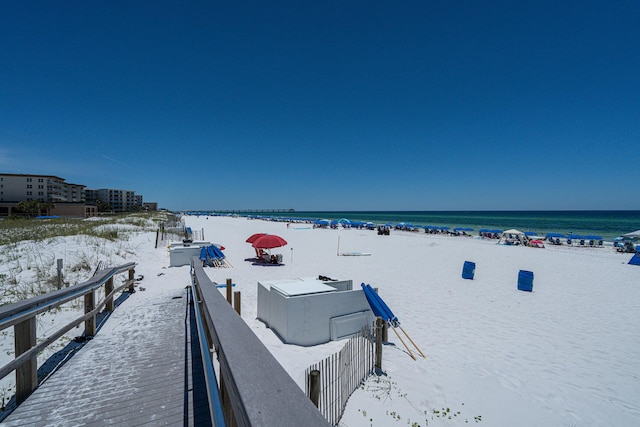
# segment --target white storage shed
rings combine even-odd
[[[324,281],[317,278],[304,278],[262,281],[258,283],[257,316],[286,343],[307,346],[315,345],[351,336],[373,321],[374,316],[362,289],[353,290],[352,280],[334,280],[323,277]]]
[[[201,241],[188,241],[186,242],[172,242],[168,245],[168,249],[170,258],[170,267],[174,267],[188,265],[190,264],[192,257],[199,257],[202,247],[211,245],[211,242]]]

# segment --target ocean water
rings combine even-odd
[[[353,221],[368,221],[378,224],[396,224],[402,222],[423,226],[470,227],[477,231],[481,228],[499,229],[503,230],[514,228],[524,231],[532,231],[540,235],[552,232],[602,236],[607,241],[624,234],[640,229],[640,211],[358,211],[329,211],[297,212],[243,212],[238,215],[247,215],[270,216],[279,218],[314,219],[336,219],[346,218]]]

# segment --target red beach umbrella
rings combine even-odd
[[[257,239],[266,235],[266,233],[257,233],[252,235],[245,241],[248,243],[254,243]]]
[[[282,237],[275,235],[267,234],[255,240],[252,244],[253,247],[259,249],[270,249],[287,245],[287,243]]]

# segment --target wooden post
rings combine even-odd
[[[34,356],[22,365],[16,368],[16,400],[18,404],[22,403],[37,387],[37,356]],[[16,357],[29,350],[36,345],[36,318],[32,317],[14,326],[14,332],[15,354]]]
[[[157,229],[155,243],[155,247],[157,250],[159,237],[160,231],[160,229]]]
[[[96,335],[96,319],[94,314],[89,319],[85,320],[85,329],[84,333],[85,337],[92,336]],[[95,289],[84,295],[85,309],[85,314],[91,312],[95,307]]]
[[[376,347],[375,352],[376,350],[375,368],[377,372],[382,372],[382,332],[384,320],[380,317],[376,317]]]
[[[388,323],[386,322],[383,323],[382,332],[382,341],[384,342],[388,342]],[[377,294],[378,292],[378,288],[376,287],[375,286],[374,290]]]
[[[61,289],[62,287],[62,278],[63,260],[61,259],[57,259],[57,289]]]
[[[232,279],[228,278],[227,280],[226,278],[226,298],[229,304],[232,304]]]
[[[231,426],[233,426],[234,420],[233,409],[231,405],[230,399],[224,379],[224,378],[221,372],[220,379],[220,396],[222,408],[225,418],[226,423]]]
[[[105,307],[107,311],[112,312],[114,311],[114,302],[113,295],[109,296],[110,293],[113,292],[114,288],[113,277],[110,277],[105,284]]]
[[[135,282],[134,277],[135,273],[135,269],[131,269],[129,270],[128,279],[130,283],[128,290],[130,293],[134,293],[135,292],[134,285]]]
[[[309,380],[309,386],[310,398],[313,404],[317,407],[319,407],[320,385],[320,370],[312,370],[309,375],[308,382]]]
[[[236,291],[235,293],[234,291],[234,308],[238,315],[241,315],[241,293],[240,291]]]

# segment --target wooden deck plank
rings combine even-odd
[[[144,307],[145,312],[128,312],[126,301],[116,310],[100,332],[80,351],[42,385],[3,422],[6,426],[97,425],[108,424],[134,426],[155,425],[212,425],[208,415],[208,404],[201,378],[192,378],[193,372],[200,373],[200,353],[194,343],[190,328],[188,300],[184,289],[155,298],[149,298],[150,304]],[[146,320],[138,325],[136,320],[139,315]]]

